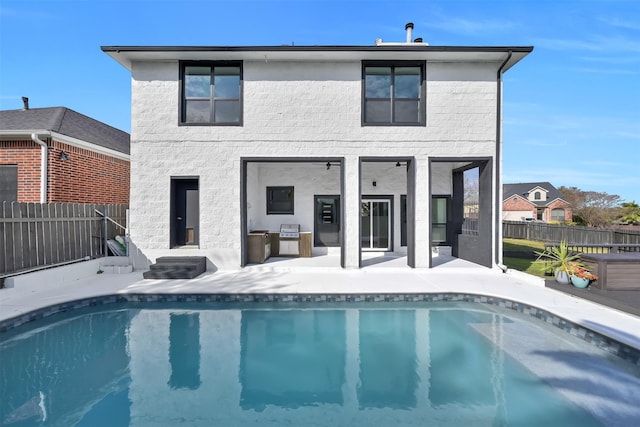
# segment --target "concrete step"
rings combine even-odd
[[[196,277],[206,271],[206,258],[194,256],[192,257],[159,257],[154,264],[150,265],[150,270],[143,273],[144,279],[191,279]]]
[[[124,274],[133,272],[133,266],[131,265],[105,265],[100,267],[104,274],[105,273],[112,274]]]
[[[109,256],[100,259],[100,269],[103,273],[114,274],[124,274],[133,272],[133,267],[130,263],[129,258],[125,256]]]

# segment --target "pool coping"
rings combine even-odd
[[[165,293],[124,293],[94,296],[54,304],[31,311],[27,313],[0,321],[0,333],[7,332],[19,326],[57,314],[82,308],[121,303],[133,304],[140,303],[257,303],[310,303],[314,304],[331,303],[430,302],[467,302],[498,306],[528,315],[564,331],[585,342],[640,367],[640,349],[636,348],[542,308],[505,298],[473,293],[441,292],[430,293],[385,293],[381,294],[361,293],[326,294],[320,293],[290,293],[274,294],[252,293],[193,293],[187,294]]]

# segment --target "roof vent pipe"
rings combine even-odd
[[[412,23],[407,23],[405,27],[406,33],[406,41],[402,42],[385,42],[380,38],[375,38],[375,45],[378,46],[429,46],[429,43],[424,42],[422,38],[417,38],[412,41],[412,35],[414,24]]]
[[[406,35],[406,43],[411,43],[412,41],[412,33],[414,26],[414,24],[410,22],[405,25]]]
[[[23,96],[22,98],[23,106],[23,110],[29,110],[29,98]]]

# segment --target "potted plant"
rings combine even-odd
[[[571,263],[569,266],[569,273],[571,282],[575,287],[580,288],[585,288],[589,285],[591,281],[599,279],[597,278],[599,277],[589,271],[583,266],[576,263]]]
[[[538,257],[537,262],[544,262],[546,267],[554,271],[555,277],[557,282],[565,284],[569,284],[570,280],[569,275],[570,264],[573,263],[579,264],[578,262],[580,255],[569,250],[567,242],[563,240],[559,244],[558,246],[554,246],[542,252],[537,251],[535,252]]]

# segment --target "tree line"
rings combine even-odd
[[[561,186],[557,189],[561,192],[563,199],[572,205],[573,215],[573,220],[574,224],[595,227],[606,227],[618,224],[640,224],[640,206],[635,201],[627,202],[622,202],[620,196],[604,192],[590,191],[585,191],[575,187],[567,187]]]

